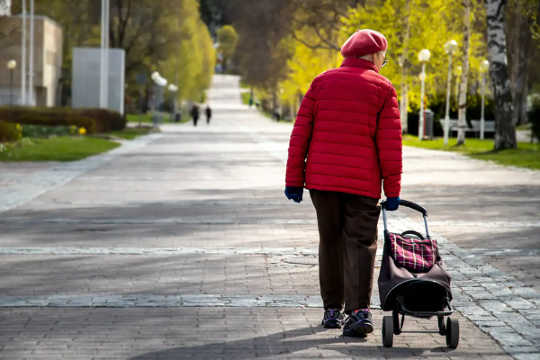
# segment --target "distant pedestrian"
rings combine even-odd
[[[402,159],[401,124],[396,92],[391,83],[379,73],[386,62],[387,39],[380,33],[372,30],[360,30],[351,36],[340,49],[344,59],[340,68],[329,70],[316,77],[302,100],[290,139],[287,162],[285,195],[296,202],[302,201],[303,187],[308,188],[317,214],[320,239],[319,246],[319,277],[321,294],[325,310],[322,325],[327,328],[340,328],[343,324],[343,335],[362,337],[373,331],[372,316],[369,309],[377,244],[377,225],[380,212],[381,182],[387,197],[386,208],[395,211],[399,205]],[[343,323],[342,306],[348,318]]]
[[[212,111],[208,104],[205,109],[206,121],[207,124],[209,124],[212,116]]]
[[[191,111],[191,116],[193,121],[193,125],[196,126],[197,126],[198,119],[200,114],[199,106],[198,105],[194,103],[192,106]]]

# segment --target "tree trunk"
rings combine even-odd
[[[467,88],[468,84],[469,62],[470,44],[471,30],[471,0],[463,0],[464,12],[464,28],[465,28],[463,40],[463,50],[462,71],[461,76],[458,109],[458,121],[457,125],[458,129],[457,140],[457,145],[465,144],[465,137],[467,125],[466,121],[467,99]]]
[[[511,63],[510,61],[511,71],[511,82],[514,112],[512,117],[516,124],[522,124],[528,122],[527,113],[528,79],[530,50],[531,48],[531,34],[529,18],[522,0],[515,2],[516,7],[513,12],[513,17],[515,22],[512,27],[511,36],[512,42],[511,46],[512,50]]]
[[[504,14],[506,0],[486,0],[487,29],[488,43],[488,53],[490,64],[490,75],[495,104],[495,135],[494,146],[495,150],[499,150],[509,148],[516,148],[516,138],[514,122],[512,120],[513,110],[512,97],[507,65],[506,42]]]

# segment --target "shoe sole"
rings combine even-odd
[[[341,328],[341,324],[337,321],[328,321],[324,322],[323,320],[322,324],[324,328]]]
[[[369,323],[365,323],[357,322],[347,329],[344,329],[343,334],[344,336],[355,337],[364,337],[368,334],[373,332],[373,325]]]

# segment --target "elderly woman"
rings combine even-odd
[[[340,328],[344,317],[341,311],[348,315],[344,323],[343,332],[345,336],[364,336],[373,331],[372,315],[369,310],[377,242],[377,226],[380,210],[378,203],[381,196],[381,184],[387,199],[386,206],[388,210],[398,209],[402,166],[402,150],[401,127],[396,92],[389,80],[379,74],[386,61],[387,40],[381,33],[367,29],[355,32],[343,45],[341,50],[344,60],[341,67],[327,71],[316,77],[302,101],[290,139],[286,175],[286,197],[297,202],[301,202],[304,186],[308,189],[317,214],[320,239],[319,248],[319,267],[320,289],[325,311],[321,325],[327,328]]]

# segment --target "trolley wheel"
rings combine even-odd
[[[444,321],[444,316],[438,316],[438,324],[439,334],[443,336],[446,335],[446,329]]]
[[[384,316],[383,318],[382,333],[382,338],[384,347],[392,347],[393,343],[393,317],[391,316]]]
[[[457,320],[449,318],[447,319],[446,328],[446,342],[448,347],[452,349],[453,349],[457,348],[459,341],[459,324],[458,320]]]
[[[393,321],[393,334],[398,335],[401,333],[401,326],[399,316],[400,315],[398,311],[396,310],[394,310],[392,315]]]

